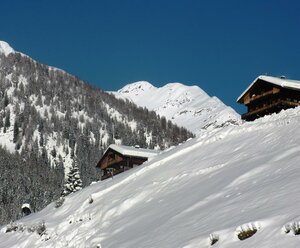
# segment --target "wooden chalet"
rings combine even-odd
[[[284,77],[279,78],[270,76],[265,76],[261,75],[254,80],[250,85],[241,95],[236,101],[247,106],[247,113],[242,115],[242,119],[249,121],[251,121],[263,116],[273,113],[277,113],[284,109],[292,108],[296,107],[300,105],[300,81],[293,80],[289,80]]]
[[[120,145],[111,144],[107,149],[98,163],[97,167],[101,169],[102,173],[101,180],[103,180],[125,171],[136,166],[140,165],[146,161],[150,158],[156,156],[159,152],[159,151],[148,149],[139,148],[138,146],[133,147]]]

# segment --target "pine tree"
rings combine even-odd
[[[7,128],[11,127],[10,126],[10,110],[8,109],[5,116],[5,121],[4,126]]]
[[[53,149],[51,151],[51,155],[55,158],[57,154],[55,147],[53,147]]]
[[[18,140],[19,136],[19,128],[17,120],[15,120],[13,132],[13,141],[15,144]]]
[[[4,100],[3,104],[4,102],[4,107],[7,107],[9,103],[9,101],[6,91],[4,96]]]
[[[73,192],[75,192],[81,189],[82,189],[82,181],[80,177],[80,173],[78,167],[74,161],[71,168],[69,172],[67,175],[67,179],[65,183],[63,193],[62,191],[62,196],[66,196]]]
[[[0,130],[1,132],[1,128],[4,127],[3,117],[0,113]]]

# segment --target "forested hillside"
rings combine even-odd
[[[67,172],[69,168],[73,163],[78,166],[84,186],[88,185],[95,180],[99,180],[99,172],[96,171],[95,166],[107,146],[112,143],[121,143],[127,145],[138,145],[142,147],[163,149],[172,145],[176,145],[192,136],[186,129],[178,127],[155,114],[155,112],[137,106],[129,101],[119,100],[113,96],[61,70],[38,63],[26,55],[16,52],[11,47],[8,53],[0,52],[0,146],[5,147],[6,151],[1,150],[1,172],[0,188],[7,187],[12,189],[7,193],[0,191],[0,208],[5,206],[4,213],[8,208],[16,214],[0,214],[0,224],[16,217],[20,207],[20,203],[24,201],[30,202],[36,210],[41,209],[49,202],[59,197],[64,178],[63,174]],[[40,195],[38,191],[45,192],[44,187],[50,190],[51,194]],[[27,189],[27,194],[17,190],[18,186]],[[25,173],[32,173],[31,177]],[[38,187],[41,182],[43,187]]]
[[[61,193],[61,187],[63,186],[64,170],[62,163],[51,169],[46,163],[42,156],[37,156],[37,154],[32,153],[29,155],[20,156],[19,154],[13,154],[0,147],[0,192],[0,200],[1,204],[0,211],[0,223],[3,223],[21,217],[21,213],[20,209],[23,203],[30,202],[33,209],[38,209],[48,204]]]
[[[299,164],[300,156],[300,107],[238,125],[233,125],[203,132],[202,135],[161,153],[150,161],[138,167],[115,176],[113,180],[105,180],[94,184],[66,197],[64,203],[58,208],[52,203],[42,210],[18,221],[0,228],[0,243],[3,247],[16,248],[41,247],[46,248],[100,247],[107,248],[154,248],[178,248],[299,248],[300,228],[299,210],[300,200],[299,182],[300,170]],[[36,227],[44,226],[42,234]]]

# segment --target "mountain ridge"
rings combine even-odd
[[[240,117],[232,108],[227,106],[219,99],[215,96],[211,97],[198,86],[188,86],[178,82],[169,83],[161,87],[156,87],[146,81],[139,81],[124,86],[124,87],[116,92],[111,92],[118,98],[127,99],[142,107],[146,107],[154,111],[161,116],[163,116],[180,126],[182,126],[195,133],[200,133],[202,129],[210,128],[211,129],[228,124],[241,123]]]

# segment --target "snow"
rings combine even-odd
[[[116,97],[130,100],[139,106],[147,108],[154,111],[161,116],[165,116],[169,120],[180,126],[182,126],[195,133],[199,133],[201,129],[210,126],[216,126],[221,125],[229,120],[233,122],[240,122],[240,116],[231,108],[225,105],[216,97],[209,97],[202,89],[197,86],[187,86],[180,83],[170,83],[162,87],[158,88],[145,81],[141,81],[127,85],[117,92],[112,92]]]
[[[137,122],[133,120],[131,121],[129,121],[127,116],[123,115],[115,109],[110,106],[109,105],[105,103],[105,107],[110,117],[113,119],[115,118],[118,122],[122,122],[130,127],[132,131],[135,131],[137,126]]]
[[[13,142],[13,126],[10,126],[5,133],[0,129],[0,146],[6,149],[11,153],[15,152],[15,144]]]
[[[26,208],[27,208],[31,210],[31,207],[29,203],[24,203],[23,205],[22,203],[21,209]]]
[[[300,174],[299,162],[300,158],[300,108],[288,110],[236,126],[228,126],[201,133],[201,135],[182,144],[159,154],[150,161],[140,166],[115,176],[114,178],[95,183],[88,187],[68,196],[61,207],[55,208],[53,202],[40,212],[34,213],[18,221],[19,225],[30,227],[44,221],[46,228],[46,234],[42,236],[26,231],[20,231],[5,233],[6,228],[2,227],[0,234],[1,247],[19,248],[26,247],[79,247],[126,248],[181,247],[188,248],[209,247],[209,236],[219,237],[219,241],[211,247],[234,248],[250,248],[255,247],[266,248],[299,247],[299,236],[284,231],[294,223],[299,223],[300,217],[298,209],[300,202],[299,180]],[[238,231],[254,228],[258,230],[254,236],[242,241],[237,238]]]
[[[239,102],[241,99],[255,83],[257,83],[258,80],[262,80],[270,83],[281,87],[284,88],[288,88],[298,90],[300,90],[300,81],[283,78],[274,77],[270,76],[260,75],[254,80],[242,94],[237,98],[237,102]]]
[[[141,157],[146,158],[150,158],[157,155],[157,154],[161,151],[148,149],[133,147],[123,145],[119,145],[111,144],[107,149],[105,152],[109,149],[115,150],[116,151],[123,155],[128,156]]]
[[[0,146],[6,149],[11,153],[14,153],[15,151],[15,144],[13,141],[13,128],[15,120],[15,115],[13,111],[13,107],[10,103],[6,108],[6,111],[10,110],[10,127],[7,128],[6,132],[4,132],[4,127],[2,128],[0,128]],[[4,122],[4,119],[3,120]]]
[[[129,127],[130,127],[133,132],[136,131],[137,127],[137,122],[133,120],[132,121],[128,121],[128,123],[127,123]]]
[[[19,84],[19,88],[20,87],[20,83],[22,83],[25,88],[28,84],[28,82],[26,78],[22,75],[20,75],[18,80]]]
[[[7,56],[11,53],[15,53],[14,49],[6,42],[4,41],[0,41],[0,53],[4,53],[5,56]]]

